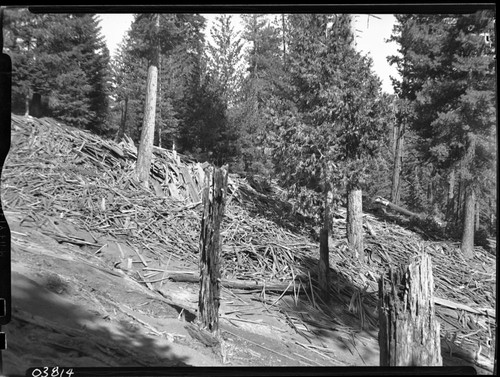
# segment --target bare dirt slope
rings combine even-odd
[[[215,340],[197,327],[198,275],[197,256],[200,215],[199,189],[203,174],[203,165],[183,162],[173,152],[157,149],[152,169],[152,186],[148,191],[136,186],[131,178],[136,154],[133,143],[118,144],[60,124],[52,119],[34,119],[13,116],[12,147],[2,172],[2,206],[11,231],[13,312],[12,322],[1,328],[7,333],[8,349],[3,355],[6,374],[24,374],[26,368],[45,365],[88,366],[376,366],[379,362],[377,335],[376,289],[378,276],[387,263],[403,263],[417,251],[423,237],[411,231],[366,214],[366,245],[370,252],[370,264],[362,265],[348,258],[345,242],[345,213],[337,212],[330,241],[331,301],[325,304],[317,294],[317,272],[318,243],[309,233],[311,225],[290,211],[291,204],[280,198],[279,188],[256,190],[237,177],[231,179],[222,233],[222,277],[250,284],[259,283],[259,289],[222,289],[220,313],[221,341]],[[456,247],[451,242],[425,242],[435,266],[437,310],[442,329],[442,352],[445,365],[472,365],[480,372],[490,372],[494,339],[492,327],[495,303],[495,257],[478,248],[473,262],[462,261]],[[283,288],[271,292],[266,285],[272,283]],[[172,279],[175,274],[183,275],[184,279]]]
[[[13,304],[13,320],[5,329],[8,339],[8,350],[4,353],[5,373],[10,374],[23,374],[28,367],[51,365],[78,366],[213,366],[224,365],[257,366],[378,365],[377,345],[373,334],[359,332],[352,338],[346,332],[324,329],[323,335],[315,338],[302,336],[273,311],[269,313],[261,302],[249,300],[249,294],[223,291],[221,310],[221,333],[224,340],[222,344],[206,344],[195,335],[194,326],[197,289],[195,284],[169,282],[167,292],[171,299],[150,291],[129,277],[125,271],[112,268],[103,260],[72,244],[60,243],[29,225],[19,223],[22,217],[12,212],[6,212],[12,234]],[[239,317],[227,309],[236,308],[235,303],[241,302]],[[174,305],[176,296],[182,305]]]

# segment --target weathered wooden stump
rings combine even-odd
[[[202,195],[203,208],[203,212],[201,224],[200,247],[200,277],[199,308],[199,317],[202,327],[214,333],[218,332],[218,311],[220,303],[220,271],[219,267],[220,241],[220,225],[222,221],[224,210],[224,205],[227,188],[227,180],[228,174],[226,168],[214,168],[210,183],[210,172],[205,169],[205,184]]]
[[[379,326],[380,366],[442,366],[439,324],[435,316],[433,292],[434,286],[433,281],[431,260],[428,254],[421,254],[415,257],[408,267],[395,270],[390,269],[386,277],[382,276],[379,282]]]
[[[364,261],[363,223],[362,210],[362,190],[355,186],[350,186],[348,190],[346,229],[349,248],[353,256],[361,261]]]

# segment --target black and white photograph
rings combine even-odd
[[[399,7],[327,6],[139,7],[59,7],[1,6],[0,117],[0,377],[157,376],[304,376],[438,374],[496,374],[497,126],[496,4],[445,4]]]

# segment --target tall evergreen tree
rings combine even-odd
[[[42,17],[33,17],[27,9],[7,9],[4,13],[4,47],[6,51],[10,55],[13,62],[12,91],[13,112],[29,114],[29,106],[33,93],[33,89],[38,83],[33,83],[36,77],[37,63],[35,56],[37,53],[37,40],[42,36],[41,28]]]
[[[495,152],[491,142],[495,135],[495,63],[494,48],[496,41],[494,37],[494,15],[487,10],[473,14],[457,15],[411,15],[397,16],[398,23],[393,39],[400,43],[402,56],[392,60],[397,65],[402,77],[401,87],[403,96],[413,102],[414,115],[411,120],[412,127],[420,138],[419,151],[422,162],[432,165],[438,175],[458,178],[463,193],[462,250],[467,256],[472,256],[475,198],[483,185],[485,172],[491,170]]]
[[[131,54],[128,48],[128,35],[127,33],[118,47],[118,50],[111,63],[112,71],[112,98],[114,103],[112,107],[118,118],[119,128],[115,137],[116,141],[120,141],[123,137],[126,134],[134,140],[138,140],[137,125],[142,124],[143,110],[143,103],[147,73],[142,60]]]
[[[31,105],[33,115],[53,115],[75,126],[84,127],[99,131],[104,127],[108,109],[108,67],[109,53],[101,37],[97,17],[89,14],[31,14],[27,9],[9,9],[6,25],[8,40],[8,50],[14,62],[13,85],[14,110],[28,113]],[[49,103],[41,110],[38,102],[41,97],[49,98]]]
[[[314,201],[321,203],[323,208],[322,220],[323,224],[320,249],[320,280],[323,290],[328,286],[328,253],[327,238],[329,226],[328,215],[330,192],[337,196],[336,189],[343,181],[350,194],[349,203],[353,203],[348,234],[353,253],[362,253],[362,239],[359,230],[360,191],[365,175],[366,160],[378,150],[379,138],[384,128],[383,120],[385,105],[380,93],[380,82],[370,71],[370,61],[353,49],[349,15],[312,14],[308,15],[290,15],[288,28],[290,35],[287,68],[289,80],[277,102],[281,105],[273,115],[279,131],[274,157],[278,176],[283,184],[290,188],[306,207],[315,207]],[[305,189],[313,190],[314,195]]]
[[[196,58],[203,42],[202,32],[204,21],[200,15],[192,14],[161,14],[158,38],[160,48],[159,67],[158,99],[155,120],[155,144],[160,145],[166,145],[171,146],[179,141],[181,131],[190,110],[185,103],[189,94]],[[116,86],[116,92],[118,103],[125,104],[124,98],[127,98],[128,109],[127,114],[127,126],[134,140],[138,141],[142,128],[148,59],[151,58],[149,44],[155,41],[151,28],[151,20],[144,15],[137,15],[115,60],[115,81],[122,84]]]
[[[241,16],[243,21],[243,37],[246,41],[248,46],[245,52],[247,71],[241,89],[241,101],[231,114],[231,122],[236,124],[239,131],[239,146],[242,163],[241,169],[247,174],[257,174],[271,176],[272,164],[269,152],[271,145],[270,137],[273,133],[272,125],[262,115],[271,106],[271,98],[274,92],[281,84],[283,80],[283,64],[280,46],[281,41],[278,29],[272,25],[265,15],[253,14],[245,14]]]
[[[220,87],[221,94],[228,107],[233,106],[236,101],[236,97],[239,93],[243,77],[242,56],[243,43],[239,35],[234,29],[232,25],[232,15],[222,14],[216,18],[210,32],[213,42],[207,45],[208,59],[208,67],[216,82]]]

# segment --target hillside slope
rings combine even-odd
[[[211,344],[191,326],[196,315],[198,288],[196,283],[198,238],[201,206],[199,194],[206,166],[183,159],[174,152],[156,148],[150,189],[141,188],[132,179],[136,150],[131,141],[118,144],[61,124],[51,119],[32,119],[12,115],[12,147],[2,172],[2,204],[12,234],[14,321],[6,327],[11,345],[6,353],[7,365],[17,373],[24,373],[24,367],[53,363],[77,366],[128,365],[378,365],[376,296],[377,280],[385,265],[403,263],[423,248],[432,255],[436,287],[436,310],[440,320],[445,364],[469,363],[481,370],[491,370],[494,339],[496,277],[495,257],[481,248],[476,248],[474,261],[464,261],[454,243],[423,240],[423,236],[365,213],[366,246],[372,254],[368,264],[362,266],[348,256],[345,238],[345,209],[336,213],[330,241],[332,274],[331,290],[332,302],[325,305],[315,294],[318,245],[310,235],[314,224],[293,214],[280,188],[273,186],[269,192],[259,192],[238,176],[230,176],[228,201],[222,230],[223,286],[238,280],[246,289],[223,289],[221,313],[224,344]],[[37,343],[21,343],[29,329]]]

